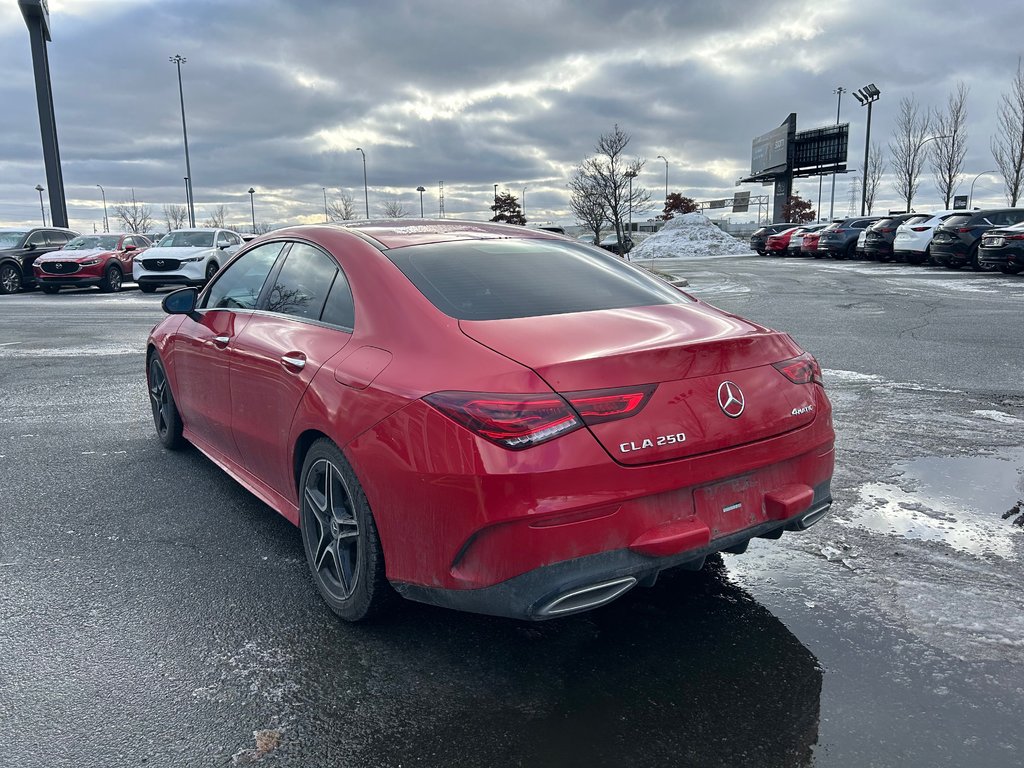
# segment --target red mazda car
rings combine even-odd
[[[80,235],[71,240],[62,250],[44,255],[35,260],[33,266],[36,282],[44,293],[55,294],[63,287],[77,287],[98,286],[102,292],[120,292],[126,275],[131,280],[134,257],[153,244],[145,236],[128,233],[112,234]]]
[[[394,596],[475,612],[530,619],[553,618],[606,604],[637,585],[651,585],[665,568],[697,568],[714,551],[742,552],[752,537],[773,538],[815,524],[830,508],[834,455],[831,410],[817,362],[788,336],[712,307],[604,251],[540,230],[484,223],[398,220],[281,229],[245,245],[205,288],[183,288],[164,297],[165,319],[150,334],[147,355],[148,383],[158,437],[172,449],[186,439],[262,500],[299,526],[314,582],[328,604],[342,618],[356,621],[379,611]]]

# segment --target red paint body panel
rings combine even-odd
[[[801,514],[830,482],[834,463],[831,407],[820,384],[794,384],[771,365],[803,354],[791,338],[698,301],[493,321],[459,321],[438,311],[380,249],[479,238],[561,239],[553,234],[479,223],[399,221],[283,229],[252,242],[236,255],[273,240],[312,242],[332,254],[344,271],[356,305],[352,331],[265,311],[199,310],[191,317],[171,316],[152,331],[151,344],[164,361],[188,439],[248,489],[297,524],[299,519],[296,470],[309,435],[326,435],[344,451],[364,489],[379,530],[388,578],[395,583],[459,591],[488,587],[570,559],[624,550],[655,559],[696,550],[749,528]],[[545,395],[656,384],[644,409],[629,417],[586,426],[523,450],[509,450],[479,436],[426,403],[422,397],[442,391]],[[719,405],[719,389],[725,380],[742,389],[746,399],[740,418],[730,418]],[[685,433],[685,439],[644,449],[643,439]]]

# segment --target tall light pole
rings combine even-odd
[[[525,222],[526,219],[526,206],[525,202],[526,192],[528,187],[525,184],[522,191],[521,201],[522,215]]]
[[[424,218],[424,210],[423,195],[426,190],[424,186],[420,185],[415,190],[419,192],[420,200],[421,218]]]
[[[867,106],[868,110],[867,114],[864,163],[864,176],[861,182],[866,182],[869,169],[870,130],[871,124],[872,105],[880,96],[880,90],[872,83],[854,92],[854,96],[859,102],[861,106]],[[866,203],[867,183],[862,183],[862,193],[861,216],[865,215]]]
[[[41,185],[37,184],[35,188],[39,195],[41,212],[42,220],[42,226],[46,227],[46,220],[45,211],[42,194],[45,188]]]
[[[973,192],[974,186],[976,182],[980,176],[992,173],[996,173],[996,170],[990,170],[977,174],[971,184],[968,205],[968,209],[970,209],[972,205],[973,199]]]
[[[365,214],[367,219],[369,219],[368,194],[366,163],[366,156],[362,148],[357,148],[357,151],[361,152],[363,165],[364,185],[364,192]]]
[[[324,205],[325,224],[329,223],[328,210],[327,198],[326,193],[326,188],[322,186]]]
[[[184,150],[186,166],[186,185],[190,227],[196,227],[192,179],[192,175],[190,167],[190,160],[187,137],[187,130],[181,73],[181,64],[186,63],[187,59],[178,54],[168,58],[170,62],[176,64],[179,89],[183,131]]]
[[[97,187],[101,189],[101,194],[103,202],[104,214],[104,232],[109,234],[109,226],[108,221],[107,208],[105,198],[105,191],[102,185],[96,184]]]
[[[254,208],[254,199],[255,189],[251,186],[248,191],[250,198],[251,207],[252,223],[252,233],[256,235],[256,226]]]
[[[841,99],[846,90],[843,86],[837,86],[832,92],[838,96],[837,101],[837,113],[836,124],[838,127],[840,119]],[[836,174],[833,170],[831,182],[830,209],[829,221],[832,221],[834,214],[834,203]],[[869,109],[869,126],[870,124],[870,107]]]
[[[657,158],[663,160],[665,164],[665,198],[667,204],[668,194],[668,183],[669,165],[669,161],[663,155],[658,155]]]

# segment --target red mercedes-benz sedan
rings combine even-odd
[[[804,530],[828,512],[835,436],[819,365],[789,337],[691,298],[612,254],[544,231],[484,223],[400,220],[278,229],[244,246],[204,289],[184,288],[164,297],[167,317],[148,338],[147,375],[157,433],[168,448],[191,442],[251,492],[299,526],[315,585],[340,617],[357,621],[381,610],[394,595],[466,611],[543,620],[608,604],[636,585],[650,585],[668,567],[698,568],[715,551],[743,552],[752,537],[778,538],[785,530]]]

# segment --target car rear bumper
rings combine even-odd
[[[949,265],[958,266],[962,266],[966,264],[970,261],[969,248],[961,242],[938,244],[933,242],[931,248],[932,259],[936,263],[943,266]]]
[[[1007,266],[1010,262],[1008,252],[1004,250],[997,250],[979,249],[978,258],[979,264],[985,266]]]
[[[465,590],[440,588],[397,582],[392,585],[405,598],[445,608],[484,614],[536,621],[562,617],[602,606],[618,598],[636,586],[653,586],[662,571],[677,568],[688,570],[699,570],[708,555],[727,550],[742,552],[752,538],[780,538],[784,532],[805,530],[822,519],[829,510],[832,502],[828,480],[815,488],[809,506],[781,519],[772,519],[711,539],[709,529],[701,522],[694,523],[687,529],[679,526],[676,542],[701,542],[678,551],[658,556],[656,549],[640,550],[627,548],[593,554],[540,567],[492,586]],[[666,549],[673,547],[671,535],[660,539],[657,545]]]

